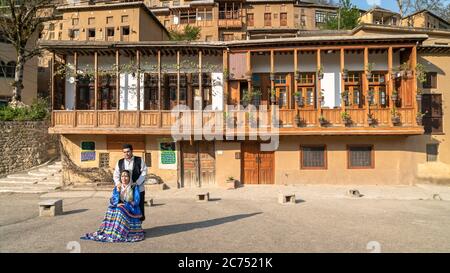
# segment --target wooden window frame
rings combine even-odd
[[[372,144],[348,144],[346,148],[347,150],[347,169],[374,169],[375,167],[375,152],[374,145]],[[350,149],[354,147],[371,147],[371,165],[369,166],[351,166],[350,153],[351,152]]]
[[[288,16],[287,12],[281,12],[279,17],[280,19],[280,26],[288,26]],[[283,18],[284,14],[287,17]]]
[[[264,15],[264,27],[271,27],[272,25],[272,13],[268,12],[265,12]],[[266,15],[271,15],[267,18],[269,18],[267,21],[266,18],[267,20]]]
[[[301,144],[300,147],[300,169],[303,170],[327,170],[328,168],[328,164],[327,153],[328,155],[327,145],[325,144]],[[319,167],[312,167],[304,166],[303,155],[304,153],[303,148],[304,148],[306,147],[313,148],[319,147],[323,147],[324,149],[324,165]]]
[[[436,89],[437,87],[437,72],[427,72],[426,75],[426,81],[422,83],[422,87],[428,89]]]

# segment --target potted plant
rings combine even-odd
[[[302,121],[298,113],[297,113],[294,119],[294,121],[297,126],[297,127],[301,127],[302,123]]]
[[[368,96],[367,98],[369,105],[373,105],[374,103],[374,91],[373,89],[369,89],[368,93],[367,91]]]
[[[345,69],[345,67],[342,71],[342,76],[344,81],[346,81],[348,78],[348,69]]]
[[[324,75],[324,71],[323,66],[320,66],[318,69],[317,73],[318,75],[318,79],[321,80],[322,80]]]
[[[321,89],[320,91],[320,95],[318,99],[320,104],[323,106],[325,102],[324,91],[324,89]]]
[[[325,126],[328,122],[327,121],[323,115],[320,115],[318,119],[321,126]]]
[[[405,62],[400,65],[400,70],[402,74],[402,76],[409,78],[411,78],[413,74],[412,73],[412,69],[411,71],[409,63]]]
[[[416,121],[418,125],[422,125],[423,121],[423,117],[426,115],[427,111],[425,113],[417,112],[416,117]]]
[[[270,96],[272,104],[275,104],[276,100],[276,90],[274,89],[273,88],[270,92]]]
[[[398,91],[396,90],[394,90],[391,96],[392,101],[395,102],[397,101],[398,97]]]
[[[349,103],[348,98],[349,100],[349,92],[348,90],[344,90],[341,94],[342,99],[343,99],[345,107],[346,105],[347,107]]]
[[[256,128],[258,127],[258,123],[256,118],[254,117],[253,113],[247,113],[248,115],[248,120],[251,128]]]
[[[231,116],[228,112],[224,112],[226,123],[228,128],[235,128],[235,118]]]
[[[399,123],[400,125],[400,117],[398,112],[396,108],[394,107],[391,111],[391,120],[394,126],[398,125]]]
[[[260,89],[254,89],[251,95],[252,97],[253,104],[256,106],[259,106],[260,104],[262,93]]]
[[[350,125],[352,123],[350,114],[346,111],[342,112],[341,111],[341,115],[342,121],[343,121],[345,125]]]
[[[226,181],[227,190],[228,189],[235,189],[236,187],[236,181],[234,177],[233,176],[229,176]]]
[[[372,77],[372,72],[375,65],[374,63],[368,63],[366,69],[366,76],[369,81]]]
[[[422,99],[422,90],[418,88],[416,92],[416,99],[419,103]]]
[[[294,98],[295,96],[295,100],[297,103],[298,107],[303,107],[304,103],[303,102],[303,97],[300,95],[302,95],[301,92],[297,91],[296,93],[295,91]]]
[[[369,112],[367,115],[367,119],[369,120],[367,120],[369,125],[373,125],[375,124],[375,120],[373,116],[373,113]]]
[[[246,107],[250,104],[251,100],[251,95],[249,91],[250,90],[244,89],[243,91],[243,95],[242,100],[241,100],[244,107]]]

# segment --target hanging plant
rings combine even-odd
[[[318,79],[321,80],[323,79],[324,73],[324,69],[322,65],[318,68],[317,75],[318,73]]]

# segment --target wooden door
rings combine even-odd
[[[181,144],[182,160],[182,179],[184,187],[198,187],[214,185],[215,183],[215,146],[214,142],[194,142],[192,145],[186,141]]]
[[[241,145],[242,157],[241,161],[242,163],[242,179],[241,179],[244,184],[274,184],[274,152],[265,152],[260,150],[260,143],[246,142]]]

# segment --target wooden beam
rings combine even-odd
[[[98,127],[98,85],[98,53],[96,50],[94,53],[94,105],[95,103],[94,108],[95,112],[94,117],[94,127]]]
[[[55,91],[55,69],[56,55],[54,51],[52,52],[51,67],[51,105],[52,113],[54,109]],[[55,124],[53,114],[51,116],[51,120],[52,128]]]
[[[340,75],[341,82],[340,89],[340,95],[341,107],[345,109],[345,103],[342,99],[342,93],[344,92],[345,88],[345,82],[343,77],[343,73],[345,68],[345,50],[346,49],[342,48],[340,50],[340,68],[341,72]]]
[[[270,72],[271,90],[269,95],[271,98],[273,90],[275,89],[274,76],[274,50],[271,50],[270,53]],[[274,103],[273,101],[272,104]]]
[[[247,80],[247,86],[248,88],[247,93],[248,91],[251,95],[252,90],[251,92],[252,86],[251,87],[252,79],[252,75],[251,58],[251,52],[249,51],[247,51],[246,56]]]
[[[140,120],[141,100],[141,86],[140,82],[141,78],[140,72],[141,64],[141,54],[140,50],[137,50],[136,53],[136,66],[137,64],[136,70],[137,68],[136,75],[136,84],[137,104],[137,122],[136,126],[137,128],[140,127]]]
[[[74,63],[75,75],[74,92],[73,96],[74,100],[74,103],[73,108],[74,112],[73,127],[76,127],[77,123],[77,115],[76,111],[77,107],[77,92],[78,86],[77,88],[78,82],[78,78],[77,74],[78,68],[78,52],[75,51],[74,54]]]
[[[180,53],[179,49],[176,53],[177,57],[177,107],[180,103]]]
[[[116,97],[116,123],[116,127],[119,127],[120,123],[120,117],[119,113],[120,105],[120,67],[120,54],[119,50],[116,50],[115,53],[116,61],[115,59],[116,65],[116,91],[115,89]]]
[[[321,81],[319,78],[319,69],[322,67],[321,62],[321,49],[318,49],[316,53],[316,72],[317,70],[316,77],[316,86],[317,84],[316,96],[315,103],[316,101],[316,106],[318,117],[320,117],[321,113],[321,102],[323,98],[322,99],[321,93],[322,95],[321,88]],[[317,119],[316,124],[318,121]]]
[[[369,49],[370,48],[366,47],[364,49],[364,63],[363,82],[363,96],[364,100],[363,103],[365,106],[365,115],[364,122],[365,126],[368,126],[368,121],[367,117],[369,112],[369,92],[368,94],[369,89],[369,85],[367,77],[367,69],[369,62]]]

